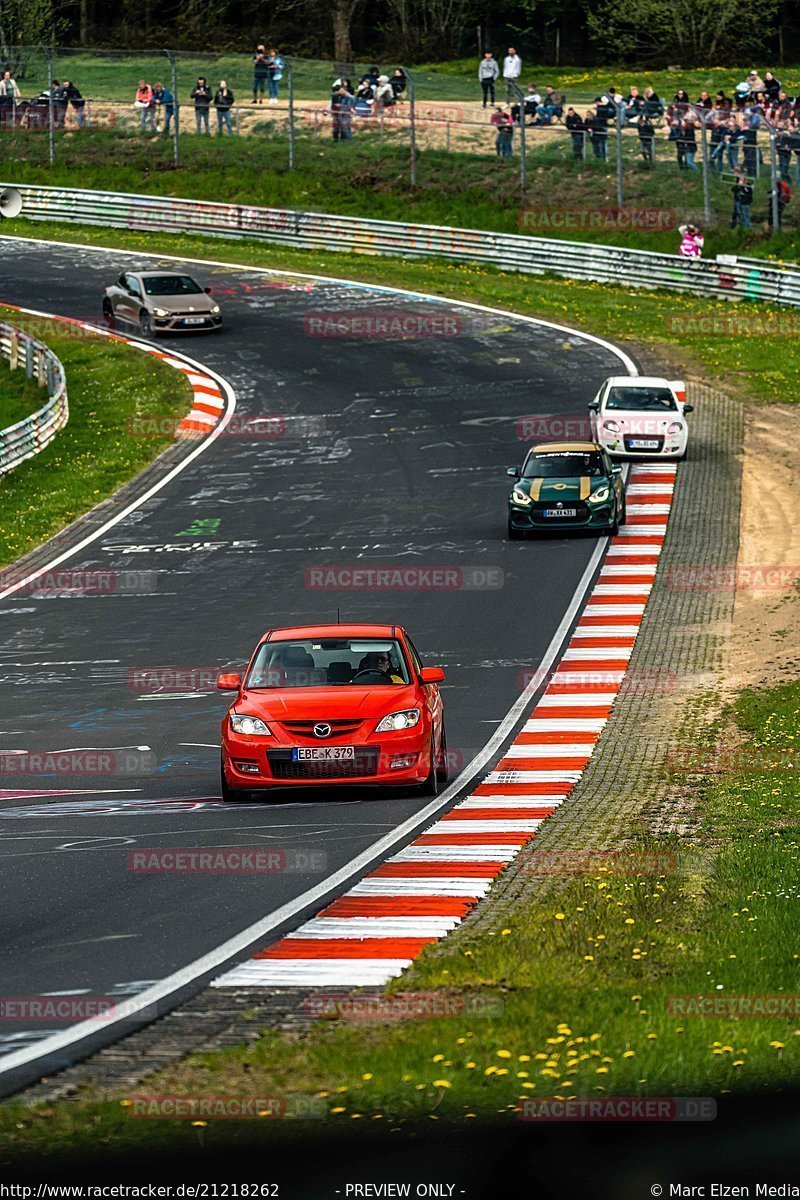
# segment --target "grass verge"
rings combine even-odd
[[[40,336],[60,359],[66,372],[70,412],[69,421],[47,448],[5,476],[0,484],[0,566],[9,564],[115,492],[173,441],[172,437],[131,437],[127,429],[135,416],[175,416],[175,424],[191,407],[192,391],[183,374],[131,346],[81,332],[81,336],[52,334],[53,324],[25,316],[25,326],[33,336]],[[0,318],[13,322],[20,319],[18,313],[0,308]]]
[[[23,367],[15,371],[11,370],[8,363],[4,358],[0,358],[0,430],[5,429],[31,415],[43,406],[47,401],[47,393],[45,389],[40,389],[35,381],[27,378]]]
[[[522,1100],[548,1097],[703,1096],[792,1086],[800,1071],[800,908],[797,904],[800,783],[796,770],[774,769],[776,750],[791,748],[796,762],[800,737],[800,682],[743,694],[733,712],[738,742],[753,769],[720,777],[698,760],[694,777],[702,820],[692,843],[645,842],[631,846],[629,863],[596,864],[590,874],[567,874],[546,899],[522,894],[505,929],[494,936],[450,941],[424,953],[394,989],[395,994],[450,994],[465,1006],[444,1018],[392,1021],[322,1020],[302,1039],[268,1031],[250,1046],[197,1056],[163,1071],[136,1090],[139,1096],[316,1096],[327,1105],[328,1120],[363,1137],[369,1128],[398,1129],[425,1120],[515,1119]],[[101,1143],[113,1151],[190,1147],[198,1132],[188,1122],[130,1120],[130,1097],[99,1099],[87,1094],[58,1106],[9,1104],[0,1109],[1,1154],[56,1155],[67,1143],[75,1154]],[[206,1146],[246,1144],[254,1135],[250,1122],[213,1124],[203,1132]],[[790,1007],[781,1015],[745,1015],[744,1004],[756,1012],[764,997],[783,998]],[[467,1007],[475,998],[494,1001],[483,1016]],[[521,867],[536,872],[535,849]]]
[[[607,161],[574,162],[567,134],[538,143],[533,129],[528,139],[528,188],[524,202],[519,193],[519,159],[497,160],[491,126],[486,129],[483,153],[453,153],[432,149],[420,150],[417,187],[409,188],[409,153],[406,133],[395,133],[383,143],[376,133],[361,131],[352,143],[333,143],[328,135],[316,141],[300,131],[296,145],[296,170],[288,170],[286,131],[273,129],[255,137],[223,139],[181,137],[181,166],[173,168],[171,140],[95,129],[82,134],[57,134],[55,166],[47,165],[47,138],[26,132],[6,135],[0,165],[4,181],[150,194],[334,213],[589,241],[669,253],[678,251],[677,224],[685,220],[703,221],[702,175],[676,169],[673,146],[659,137],[655,169],[640,161],[636,134],[625,138],[624,196],[626,208],[657,210],[672,227],[654,230],[606,228],[605,212],[616,207],[616,183],[613,145]],[[753,226],[750,231],[728,229],[732,205],[731,185],[712,172],[709,184],[714,233],[708,233],[705,254],[734,253],[794,260],[800,257],[800,198],[786,207],[783,232],[769,238],[767,223],[769,171],[754,185]],[[570,214],[570,227],[557,223],[551,214]]]

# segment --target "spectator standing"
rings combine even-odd
[[[522,63],[514,47],[509,47],[508,52],[504,60],[503,69],[503,77],[506,88],[506,101],[510,102],[512,95],[512,89],[514,85],[518,86],[518,82],[521,75]]]
[[[583,161],[584,149],[585,124],[583,119],[572,106],[567,109],[567,115],[565,119],[565,126],[570,133],[571,137],[573,158],[579,161]]]
[[[153,90],[149,84],[144,80],[140,80],[138,85],[134,102],[134,107],[140,111],[140,126],[141,130],[145,130],[148,124],[154,129],[155,113],[155,107],[153,101]]]
[[[175,104],[174,95],[164,84],[159,82],[154,86],[154,102],[156,113],[162,109],[164,116],[164,123],[162,132],[166,135],[169,135],[171,123],[175,113]]]
[[[667,135],[667,139],[673,142],[675,146],[677,159],[677,163],[679,170],[685,169],[685,143],[682,136],[682,122],[677,118],[670,121]]]
[[[681,236],[681,240],[678,251],[679,256],[690,259],[699,259],[702,255],[704,244],[704,237],[693,223],[679,226],[679,232]]]
[[[213,101],[216,110],[218,122],[218,134],[223,135],[225,127],[232,136],[231,109],[235,102],[234,93],[229,89],[225,80],[221,80]]]
[[[253,75],[253,104],[262,103],[269,76],[269,58],[264,44],[259,44],[252,59]]]
[[[727,130],[725,139],[727,150],[728,163],[730,170],[736,172],[739,168],[739,152],[743,138],[743,132],[736,119],[732,117],[727,124]]]
[[[353,136],[352,129],[352,116],[355,99],[343,83],[334,92],[331,103],[332,125],[333,141],[352,140]]]
[[[20,90],[10,71],[6,70],[0,80],[0,97],[17,104],[21,99],[21,95]]]
[[[487,102],[495,103],[495,83],[499,76],[499,67],[491,51],[486,51],[478,67],[478,78],[482,88],[483,96],[483,109],[487,108]]]
[[[406,87],[406,77],[402,69],[399,68],[394,71],[390,81],[396,100],[401,99]]]
[[[733,209],[731,223],[731,228],[736,228],[738,224],[745,229],[749,229],[751,225],[750,209],[753,197],[753,191],[751,186],[747,181],[744,175],[740,173],[732,189],[733,199]]]
[[[638,119],[637,124],[637,131],[640,142],[640,149],[643,160],[650,165],[654,162],[654,144],[655,132],[653,124],[650,118],[643,113]]]
[[[711,129],[709,144],[710,148],[709,161],[711,169],[721,173],[723,166],[723,158],[726,148],[726,139],[728,134],[728,130],[725,123],[718,121]]]
[[[774,229],[773,214],[773,195],[777,196],[777,204],[778,216],[777,227],[779,230],[782,226],[783,213],[786,206],[792,200],[792,189],[785,180],[781,179],[777,181],[777,189],[775,194],[771,190],[768,195],[768,221],[770,230]]]
[[[785,121],[780,121],[775,141],[780,175],[781,179],[789,184],[792,149],[792,137]]]
[[[499,104],[489,120],[496,128],[496,136],[495,145],[497,157],[505,159],[512,157],[513,121],[511,115],[505,106]]]
[[[608,127],[608,120],[602,113],[603,109],[599,105],[593,114],[591,110],[587,115],[586,125],[591,142],[594,156],[604,161],[607,159]]]
[[[285,62],[277,49],[270,49],[267,62],[268,73],[267,81],[268,85],[269,104],[278,104],[279,100],[279,83],[282,78],[285,67]]]
[[[209,119],[209,112],[212,99],[212,92],[206,81],[205,77],[198,77],[197,83],[190,93],[190,99],[194,101],[196,121],[196,129],[198,134],[203,133],[203,125],[206,134],[210,136]]]
[[[696,163],[695,159],[697,151],[696,132],[694,122],[689,119],[685,119],[681,124],[680,138],[683,142],[685,168],[695,172],[699,172],[699,168]]]
[[[752,177],[756,176],[758,172],[758,162],[759,152],[757,144],[757,129],[751,120],[742,131],[741,139],[743,151],[743,169],[746,174]]]
[[[67,102],[71,104],[76,116],[77,123],[79,127],[85,127],[85,102],[79,90],[71,81],[65,80],[62,86],[62,93]]]

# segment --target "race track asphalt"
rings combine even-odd
[[[596,546],[593,538],[564,537],[510,544],[505,537],[506,466],[522,461],[518,419],[529,414],[582,414],[602,378],[623,368],[611,350],[563,331],[343,284],[276,279],[254,271],[193,267],[192,273],[219,292],[226,323],[221,333],[165,341],[223,375],[236,391],[238,415],[279,415],[283,436],[255,437],[238,423],[156,496],[65,565],[74,570],[156,572],[140,592],[66,596],[18,594],[0,602],[0,751],[123,747],[111,774],[18,777],[0,782],[0,939],[5,997],[57,993],[126,997],[188,963],[319,881],[320,873],[189,875],[136,873],[127,864],[134,848],[260,847],[324,852],[327,872],[335,871],[427,802],[419,797],[348,791],[291,796],[288,802],[224,807],[219,799],[219,723],[228,701],[215,690],[177,691],[169,685],[169,668],[211,674],[242,664],[267,626],[335,620],[391,621],[406,625],[427,664],[444,666],[449,750],[456,769],[467,763],[497,728],[553,637]],[[73,317],[99,320],[101,289],[133,261],[107,252],[0,240],[0,300]],[[478,568],[502,573],[502,587],[394,590],[324,590],[307,586],[308,567],[333,566]],[[447,337],[313,337],[313,314],[409,315],[452,317]],[[0,1025],[0,1052],[22,1047],[53,1027],[21,1022]],[[547,286],[521,277],[520,288]]]

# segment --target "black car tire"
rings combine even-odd
[[[223,765],[221,763],[220,774],[220,789],[222,801],[226,803],[236,803],[245,802],[251,799],[252,794],[248,791],[231,788],[227,782]]]
[[[444,722],[442,724],[439,753],[437,764],[437,772],[439,787],[442,788],[448,783],[449,770],[447,756],[447,745],[446,732]]]
[[[103,300],[102,309],[103,317],[109,329],[113,331],[116,327],[116,322],[113,308],[110,301],[107,298]]]
[[[153,335],[153,331],[149,315],[145,310],[142,310],[139,315],[139,320],[138,325],[139,333],[142,338],[151,338]]]
[[[435,797],[439,794],[439,784],[440,780],[433,737],[432,736],[430,750],[430,767],[429,772],[424,782],[419,787],[419,794],[424,796]]]

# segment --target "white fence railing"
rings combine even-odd
[[[15,326],[0,321],[0,353],[8,362],[12,370],[23,369],[28,378],[35,379],[41,388],[47,388],[48,400],[40,409],[7,428],[0,430],[0,474],[8,472],[46,447],[68,420],[69,414],[65,374],[61,362],[45,345]]]
[[[505,233],[365,219],[359,217],[152,196],[0,183],[0,187],[17,186],[23,197],[23,215],[30,220],[69,222],[145,231],[187,232],[219,237],[257,239],[298,248],[405,257],[437,257],[494,266],[502,270],[541,275],[549,273],[570,278],[639,287],[672,289],[725,299],[748,299],[800,307],[800,270],[793,264],[723,255],[714,260],[690,260],[667,254],[602,245]]]

